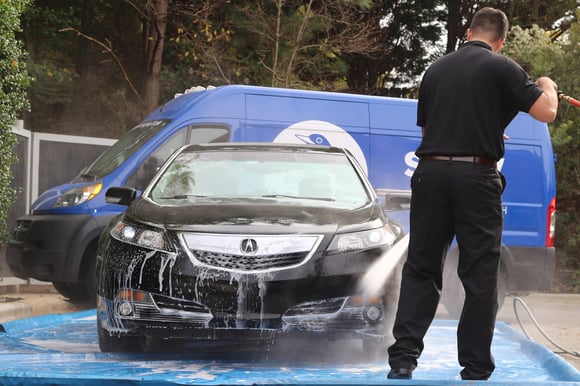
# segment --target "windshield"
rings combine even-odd
[[[170,122],[167,120],[157,120],[155,121],[145,122],[135,127],[99,156],[93,163],[93,164],[83,171],[81,176],[89,176],[93,178],[101,178],[114,170],[132,155],[151,138],[165,127]]]
[[[176,157],[157,180],[149,195],[152,200],[162,205],[188,205],[194,202],[206,202],[210,200],[256,199],[276,203],[299,205],[335,207],[349,209],[360,207],[368,203],[370,198],[357,173],[344,154],[292,152],[253,151],[221,151],[185,152]]]

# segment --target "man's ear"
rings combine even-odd
[[[472,37],[472,32],[471,28],[467,28],[466,32],[467,40],[468,41],[470,41]]]

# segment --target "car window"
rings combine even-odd
[[[369,201],[368,193],[354,168],[344,155],[325,153],[286,153],[247,151],[208,151],[206,152],[186,152],[175,158],[155,184],[150,193],[150,197],[159,204],[176,205],[186,205],[189,201],[215,199],[253,199],[266,200],[272,203],[292,203],[298,205],[312,205],[316,200],[316,205],[346,207],[351,208],[363,205]]]

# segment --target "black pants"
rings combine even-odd
[[[403,271],[400,298],[393,333],[396,341],[388,350],[390,368],[415,368],[419,357],[424,347],[423,339],[435,315],[442,287],[443,264],[449,247],[455,235],[459,250],[458,273],[464,287],[466,296],[457,332],[458,358],[463,369],[461,374],[464,379],[488,379],[495,367],[491,347],[497,309],[497,284],[503,223],[501,196],[505,184],[502,176],[495,168],[467,162],[433,160],[420,162],[411,180],[412,196],[410,215],[410,235],[408,256]]]

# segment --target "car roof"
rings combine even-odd
[[[250,150],[261,151],[272,151],[274,152],[283,151],[311,153],[317,152],[341,154],[347,154],[344,149],[337,147],[306,144],[288,144],[280,143],[258,142],[238,142],[234,143],[213,143],[197,144],[185,146],[182,150],[182,152],[198,151],[217,151],[221,150],[228,151],[246,151]]]

